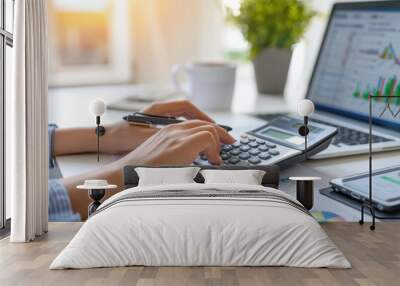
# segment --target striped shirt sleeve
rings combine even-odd
[[[54,133],[58,125],[52,124],[48,124],[49,150],[49,175],[51,179],[49,181],[49,221],[80,221],[81,219],[80,215],[73,212],[71,202],[67,191],[62,183],[57,179],[61,177],[61,173],[58,166],[55,156],[54,151]]]

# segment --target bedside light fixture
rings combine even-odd
[[[307,99],[304,99],[299,102],[298,107],[298,114],[303,117],[304,117],[304,125],[300,126],[298,131],[300,135],[304,137],[305,139],[304,144],[305,142],[305,149],[304,147],[305,155],[306,160],[307,158],[307,135],[309,134],[308,121],[308,117],[313,113],[315,109],[314,105],[312,101]]]
[[[104,127],[100,125],[101,121],[101,116],[105,113],[106,109],[106,105],[104,101],[98,98],[97,98],[89,103],[89,110],[92,115],[96,117],[96,124],[97,126],[95,130],[97,137],[97,162],[99,162],[99,156],[100,142],[99,137],[104,135],[105,133],[105,129]]]

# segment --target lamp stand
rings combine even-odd
[[[299,128],[298,133],[302,136],[303,136],[305,140],[304,141],[304,145],[305,159],[309,158],[308,157],[307,150],[308,152],[308,142],[307,135],[309,134],[308,121],[308,116],[304,116],[304,124]]]
[[[365,208],[369,208],[372,218],[372,225],[370,225],[370,230],[375,230],[375,222],[376,218],[375,213],[375,208],[373,204],[372,197],[372,143],[372,126],[373,122],[372,117],[372,99],[376,96],[374,96],[370,94],[368,97],[369,109],[369,197],[367,201],[363,201],[363,202],[361,206],[361,217],[359,221],[359,225],[363,225],[364,221],[364,214]],[[392,96],[383,96],[386,97],[389,101],[391,97]],[[385,110],[384,110],[381,115],[383,115],[383,114]]]
[[[104,127],[100,125],[100,116],[96,116],[96,124],[97,126],[95,132],[96,132],[97,140],[97,162],[99,162],[100,146],[100,136],[103,136],[105,133],[105,129]]]
[[[308,152],[308,139],[307,141],[309,131],[308,126],[308,116],[305,116],[304,119],[304,123],[305,133],[304,138],[305,136],[305,157],[306,161],[308,157],[307,150]]]

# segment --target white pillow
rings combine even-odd
[[[138,185],[141,186],[156,185],[175,184],[194,183],[194,179],[198,173],[200,169],[199,167],[190,167],[168,168],[154,168],[138,167],[134,169],[137,172],[139,179]]]
[[[200,172],[204,178],[206,183],[230,183],[239,184],[258,185],[262,185],[262,180],[266,172],[261,170],[225,170],[211,169],[207,169]]]

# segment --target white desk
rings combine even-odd
[[[55,123],[60,127],[81,126],[89,126],[94,124],[94,119],[88,112],[88,104],[94,97],[101,97],[108,103],[147,87],[139,86],[110,86],[108,87],[91,87],[50,90],[49,99],[49,105],[51,109],[49,116],[50,122]],[[297,176],[319,176],[324,178],[315,184],[315,199],[314,210],[320,210],[331,211],[340,215],[349,221],[358,221],[360,215],[358,211],[319,194],[318,189],[327,186],[330,179],[349,175],[367,170],[367,155],[321,160],[311,160],[307,162],[282,171],[282,177]],[[237,133],[248,131],[263,122],[255,118],[239,114],[241,112],[282,112],[287,111],[287,106],[283,98],[275,96],[256,96],[254,85],[244,84],[237,87],[233,105],[234,114],[212,114],[219,123],[232,126]],[[58,161],[63,175],[68,176],[97,168],[113,160],[112,156],[102,156],[102,164],[97,164],[94,154],[75,156],[58,157]],[[374,155],[374,167],[378,168],[392,165],[400,162],[400,151],[381,153]],[[103,119],[104,123],[116,122],[127,112],[107,111]],[[281,189],[294,195],[296,185],[288,181],[281,184]]]

